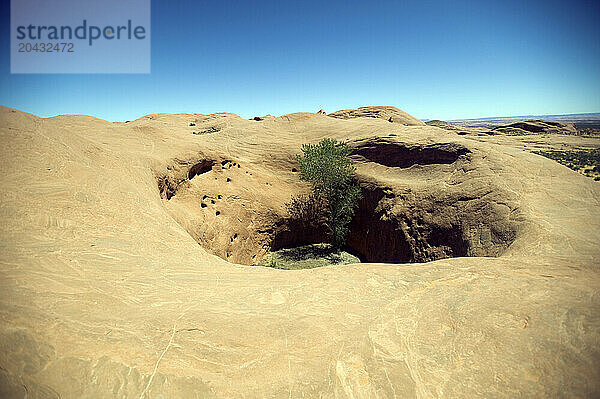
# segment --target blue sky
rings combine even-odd
[[[315,112],[323,107],[327,112],[366,105],[394,105],[419,118],[455,119],[472,117],[600,112],[600,4],[596,1],[384,1],[377,2],[359,1],[163,1],[153,0],[152,5],[152,73],[144,75],[82,74],[78,75],[10,74],[9,43],[9,5],[2,1],[0,48],[0,104],[46,117],[61,114],[88,114],[112,121],[134,119],[149,113],[166,112],[209,113],[227,111],[247,117],[269,113],[275,115],[301,111]]]

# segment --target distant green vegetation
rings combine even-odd
[[[600,182],[600,149],[594,149],[592,150],[566,151],[551,150],[547,151],[533,151],[534,153],[556,161],[593,179]]]
[[[222,129],[221,128],[213,126],[210,127],[202,131],[197,132],[193,132],[191,133],[197,135],[201,135],[218,132]]]

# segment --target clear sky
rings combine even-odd
[[[450,0],[446,1],[302,1],[152,0],[152,52],[151,75],[82,74],[78,75],[10,74],[9,45],[9,3],[2,0],[0,28],[0,104],[46,117],[61,114],[88,114],[112,121],[131,120],[150,113],[167,112],[209,113],[227,111],[247,117],[324,109],[328,112],[366,105],[393,105],[419,118],[455,119],[472,117],[600,112],[600,1],[515,0],[479,1]]]

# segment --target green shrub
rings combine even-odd
[[[278,262],[277,261],[273,256],[269,256],[264,262],[262,265],[265,267],[275,268],[279,268]]]
[[[345,143],[326,138],[317,144],[303,144],[302,149],[303,155],[298,155],[297,159],[299,163],[300,179],[312,183],[314,196],[325,205],[325,223],[331,236],[332,245],[336,250],[341,248],[346,242],[346,238],[349,231],[348,226],[353,216],[361,196],[361,191],[354,177],[355,169],[350,158],[351,148]]]

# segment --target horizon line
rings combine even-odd
[[[448,119],[445,121],[461,121],[474,120],[497,119],[519,118],[534,117],[556,117],[577,116],[596,115],[600,115],[600,111],[596,112],[587,112],[577,113],[555,114],[528,114],[522,115],[500,116],[493,116],[470,118],[464,118]],[[433,120],[432,118],[428,120]]]

